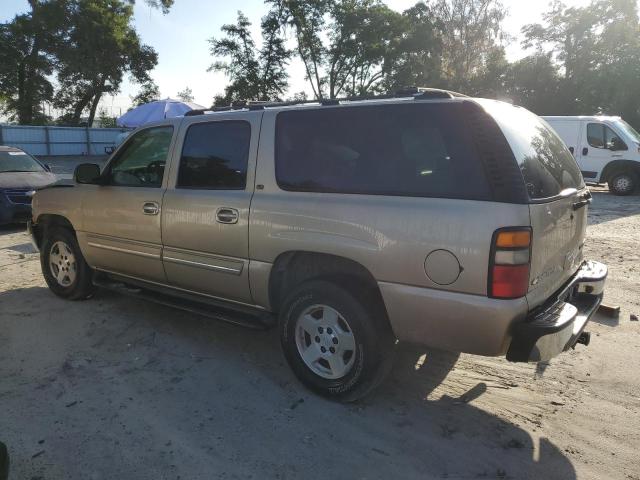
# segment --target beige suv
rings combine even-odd
[[[440,349],[525,361],[547,360],[578,343],[589,343],[584,327],[601,300],[607,270],[604,265],[582,260],[589,195],[573,156],[544,121],[520,107],[436,90],[423,90],[378,99],[289,104],[252,104],[220,111],[197,111],[187,116],[141,127],[116,150],[104,170],[88,163],[77,167],[75,184],[39,190],[33,201],[32,235],[41,252],[42,272],[53,293],[72,300],[89,298],[97,285],[237,323],[261,327],[277,324],[285,357],[300,380],[318,393],[348,401],[364,395],[384,376],[397,340],[418,343]]]

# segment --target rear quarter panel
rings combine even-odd
[[[280,254],[290,251],[309,251],[341,256],[358,262],[370,271],[377,281],[486,296],[488,266],[491,240],[494,230],[504,226],[529,226],[529,206],[479,201],[445,199],[282,191],[276,183],[274,161],[274,137],[276,112],[265,112],[257,161],[256,183],[264,186],[256,189],[251,206],[249,237],[250,257],[262,273],[258,276],[252,276],[252,291],[266,292],[268,279],[264,263],[272,264]],[[458,279],[448,285],[438,285],[426,275],[424,262],[430,252],[439,249],[448,250],[456,256],[461,268]],[[264,298],[253,298],[258,303],[269,302]]]

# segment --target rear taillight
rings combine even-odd
[[[489,269],[488,296],[493,298],[508,299],[519,298],[525,296],[528,290],[531,250],[531,229],[527,227],[519,227],[515,228],[505,228],[497,230],[493,236]]]

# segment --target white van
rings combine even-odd
[[[608,183],[611,193],[618,195],[629,195],[640,185],[640,133],[619,117],[609,116],[549,116],[544,118],[555,130],[569,148],[576,159],[586,183]]]

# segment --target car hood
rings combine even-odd
[[[56,182],[57,178],[54,174],[47,172],[0,172],[0,189],[20,189],[25,188],[36,189],[44,187]]]

